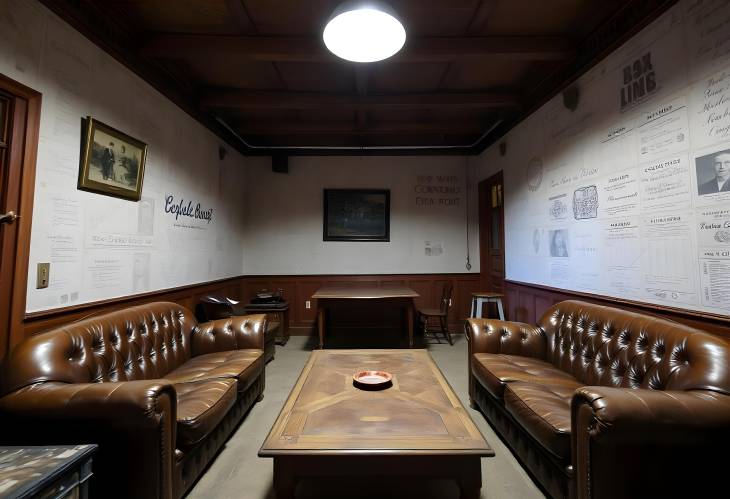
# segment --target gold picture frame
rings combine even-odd
[[[89,116],[85,119],[86,125],[79,172],[78,189],[118,197],[135,201],[139,201],[142,189],[147,150],[147,144],[124,133]]]

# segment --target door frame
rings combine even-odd
[[[504,209],[504,180],[503,171],[500,170],[478,183],[478,207],[480,275],[480,287],[485,291],[494,291],[492,280],[491,271],[490,239],[491,235],[491,220],[489,216],[485,216],[491,208],[490,198],[491,192],[489,186],[498,181],[502,186],[502,203],[501,207],[502,219],[502,225],[500,237],[500,242],[502,253],[503,276],[505,273],[505,232]],[[499,292],[504,292],[502,288]]]
[[[12,267],[12,289],[10,295],[8,325],[0,324],[0,328],[8,327],[5,333],[0,329],[0,359],[4,358],[11,348],[24,337],[23,328],[25,314],[32,219],[42,98],[40,93],[20,83],[0,74],[0,90],[14,97],[13,118],[16,111],[23,112],[19,107],[24,107],[25,122],[23,127],[12,125],[10,146],[7,159],[8,181],[8,192],[17,192],[17,212],[19,216],[17,223],[15,255]]]

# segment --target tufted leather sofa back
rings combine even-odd
[[[678,323],[656,317],[578,301],[564,301],[553,306],[545,312],[538,324],[547,336],[547,361],[586,384],[614,387],[665,390],[683,390],[704,389],[730,394],[730,344],[723,339]]]
[[[39,382],[87,383],[129,381],[160,378],[191,358],[191,335],[198,325],[191,311],[175,303],[158,302],[125,309],[87,318],[29,338],[17,345],[5,362],[2,394]]]

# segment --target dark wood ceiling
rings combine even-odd
[[[296,148],[356,148],[393,147],[405,150],[414,147],[438,148],[464,154],[481,150],[591,62],[675,2],[663,0],[390,0],[406,25],[408,39],[402,51],[390,60],[365,65],[345,62],[328,53],[321,40],[322,25],[341,0],[58,0],[41,1],[144,77],[189,112],[245,152],[271,153],[285,147],[292,154]]]

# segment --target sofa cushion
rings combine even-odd
[[[236,379],[217,379],[178,383],[174,384],[177,394],[177,447],[188,447],[197,443],[203,439],[218,425],[233,406],[237,398]]]
[[[245,391],[257,377],[263,368],[263,350],[232,350],[206,354],[194,357],[180,367],[169,373],[164,377],[175,383],[181,383],[193,381],[212,380],[220,378],[232,378],[237,380],[239,393]]]
[[[581,385],[573,376],[558,369],[550,363],[535,358],[513,355],[482,353],[476,353],[474,357],[473,367],[474,375],[491,394],[501,402],[503,401],[506,384],[517,381],[536,383],[542,383],[559,386],[564,386],[573,390]]]
[[[555,385],[521,382],[513,382],[508,384],[504,392],[505,409],[512,415],[519,424],[547,450],[559,458],[570,459],[571,455],[571,419],[570,404],[576,388],[583,386],[576,381],[574,386]]]

